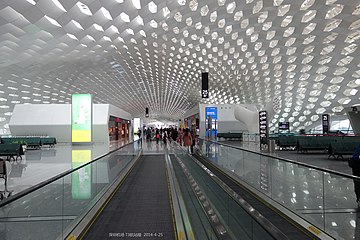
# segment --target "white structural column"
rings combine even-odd
[[[234,105],[234,113],[235,119],[239,121],[244,123],[247,126],[249,133],[259,133],[259,119],[258,110],[256,111],[250,110],[247,108],[241,105]],[[268,118],[269,123],[274,116],[275,115],[274,104],[273,102],[268,102],[266,105],[264,110],[268,111],[267,112]]]

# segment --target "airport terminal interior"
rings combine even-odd
[[[192,239],[260,239],[323,239],[360,240],[360,48],[360,0],[56,0],[0,0],[0,239],[8,240],[29,239],[95,239]]]

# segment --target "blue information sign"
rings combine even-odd
[[[207,120],[210,115],[212,118],[212,120],[217,120],[218,116],[217,115],[217,107],[206,107],[206,118]]]

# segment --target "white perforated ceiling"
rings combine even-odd
[[[323,113],[343,114],[345,106],[359,103],[360,70],[358,45],[360,36],[360,2],[347,0],[298,0],[246,0],[242,1],[222,0],[182,0],[172,1],[156,0],[150,1],[128,0],[0,0],[0,129],[7,131],[7,124],[15,103],[68,103],[73,92],[88,92],[93,94],[96,102],[111,103],[135,115],[143,116],[145,107],[149,107],[152,119],[176,119],[187,110],[199,103],[256,103],[263,106],[277,95],[282,101],[281,109],[272,122],[273,129],[277,121],[290,121],[295,130],[310,125]],[[200,97],[200,77],[202,71],[208,71],[210,78],[210,98],[204,101]]]

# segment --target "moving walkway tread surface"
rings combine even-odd
[[[83,239],[112,239],[116,238],[125,239],[175,239],[172,212],[168,189],[168,185],[164,155],[148,155],[141,157],[115,194],[91,227],[86,234]]]
[[[259,212],[290,239],[295,240],[316,239],[320,239],[310,233],[305,233],[306,229],[301,229],[291,223],[272,209],[263,203],[249,192],[242,187],[232,179],[217,168],[215,167],[202,157],[195,155],[196,159],[200,161],[203,164],[234,191],[238,194],[248,203],[255,209]]]

